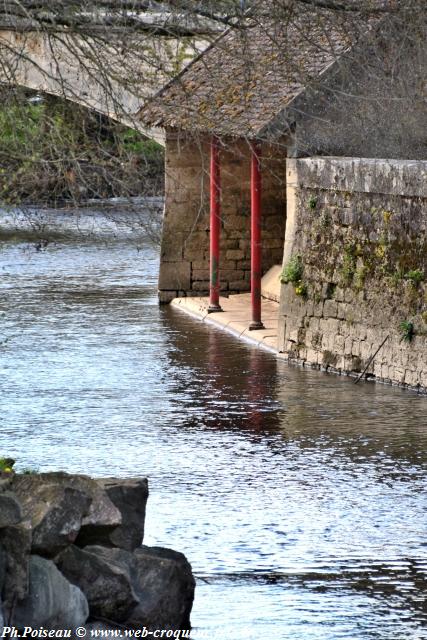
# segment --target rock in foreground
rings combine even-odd
[[[16,604],[13,614],[13,625],[21,629],[27,626],[37,627],[41,626],[50,629],[71,628],[84,625],[89,615],[89,609],[87,600],[83,593],[75,586],[69,583],[60,572],[52,561],[38,556],[34,555],[30,557],[29,576],[29,588],[27,596]]]
[[[149,630],[164,629],[189,629],[195,584],[190,565],[182,554],[171,550],[142,546],[148,488],[146,479],[110,479],[94,480],[86,476],[56,473],[12,475],[0,487],[0,506],[4,505],[0,520],[0,631],[5,621],[21,630],[27,626],[54,629],[78,627],[102,619],[104,624],[132,629],[145,627]]]
[[[86,595],[91,610],[95,617],[112,621],[137,629],[145,626],[149,629],[188,629],[190,624],[190,617],[195,585],[190,566],[184,555],[174,551],[157,547],[153,548],[144,546],[132,553],[122,549],[91,546],[81,549],[71,546],[58,556],[57,562],[62,573]]]

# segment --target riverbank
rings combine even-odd
[[[8,471],[0,472],[0,628],[4,624],[21,632],[27,627],[74,631],[78,627],[114,629],[181,630],[188,630],[195,585],[190,566],[183,554],[168,549],[143,545],[148,484],[146,479],[92,479],[87,476],[62,473],[28,473],[15,475],[10,467],[14,461],[2,459],[0,465]]]

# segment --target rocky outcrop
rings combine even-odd
[[[190,565],[182,554],[166,549],[142,546],[148,488],[147,479],[108,479],[94,480],[86,476],[57,473],[18,475],[11,473],[0,476],[0,631],[4,623],[22,629],[27,626],[55,629],[97,624],[100,619],[106,627],[161,629],[188,629],[195,585]]]

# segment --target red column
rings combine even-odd
[[[220,246],[221,210],[220,208],[221,192],[221,187],[219,141],[216,136],[212,136],[211,143],[210,182],[210,301],[208,313],[222,311],[219,302],[220,287],[219,268]]]
[[[261,287],[262,265],[261,224],[261,191],[262,187],[260,162],[261,158],[261,150],[259,145],[255,143],[252,145],[251,158],[251,290],[252,320],[248,330],[262,329],[264,326],[261,320]]]

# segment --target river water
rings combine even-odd
[[[373,384],[354,385],[351,380],[289,366],[284,361],[167,307],[158,307],[156,292],[159,251],[148,243],[117,240],[56,240],[40,250],[35,241],[9,240],[0,244],[0,341],[1,453],[16,457],[20,468],[59,469],[102,476],[149,476],[150,492],[145,543],[167,546],[185,552],[198,579],[194,610],[192,639],[251,640],[411,640],[427,638],[427,531],[426,490],[427,399],[410,392]]]

